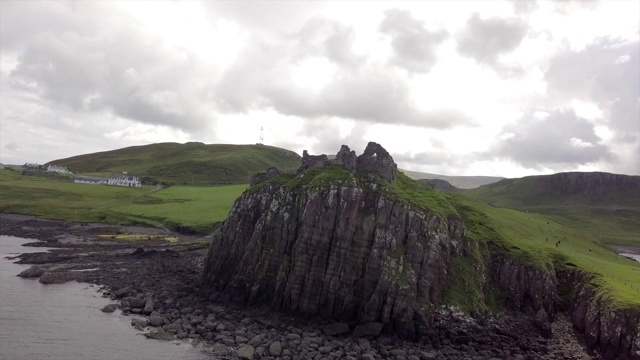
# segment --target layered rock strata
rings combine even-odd
[[[275,182],[262,185],[258,190],[247,192],[237,200],[228,218],[215,234],[205,266],[204,284],[222,293],[230,294],[251,304],[267,305],[281,311],[309,316],[319,316],[360,323],[378,322],[398,334],[413,337],[420,331],[420,325],[428,322],[424,311],[440,301],[447,277],[450,259],[463,251],[465,228],[458,218],[441,218],[430,212],[384,196],[380,191],[371,191],[370,184],[358,184],[354,177],[354,183],[342,186],[332,185],[317,187],[289,187]],[[396,166],[389,154],[377,144],[371,142],[364,154],[357,158],[355,169],[375,173],[393,182]],[[322,158],[305,154],[299,177],[308,168],[331,165]],[[348,171],[352,165],[354,157],[348,147],[343,147],[336,159],[345,162]]]

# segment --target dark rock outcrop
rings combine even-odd
[[[348,146],[342,144],[340,151],[336,155],[335,159],[332,163],[343,166],[352,173],[356,173],[357,157],[356,152],[351,150]]]
[[[273,167],[268,167],[265,172],[260,172],[253,174],[250,183],[251,186],[261,183],[281,174],[281,173],[277,168]]]
[[[546,272],[529,266],[525,266],[507,257],[500,255],[493,255],[489,271],[493,274],[493,280],[510,302],[513,308],[528,313],[537,313],[542,309],[548,314],[555,314],[556,293],[557,283],[554,272]]]
[[[304,149],[302,159],[302,164],[296,172],[297,175],[301,174],[308,169],[316,167],[322,167],[330,165],[330,162],[326,154],[318,155],[311,155]]]
[[[226,300],[264,306],[287,313],[340,321],[324,328],[327,333],[343,334],[353,329],[352,335],[376,337],[383,330],[408,338],[433,338],[434,327],[443,326],[434,307],[442,303],[448,280],[460,281],[456,263],[472,261],[473,271],[479,274],[475,285],[462,279],[461,286],[483,288],[472,296],[487,302],[494,288],[499,290],[500,303],[519,311],[541,338],[552,339],[559,336],[555,321],[560,311],[568,312],[575,328],[584,334],[590,350],[597,351],[605,359],[640,359],[640,330],[638,313],[613,308],[610,301],[599,296],[590,281],[580,272],[565,273],[550,264],[534,264],[513,256],[488,239],[485,247],[465,236],[466,229],[458,215],[440,216],[395,197],[374,176],[393,183],[397,180],[397,168],[391,156],[379,144],[369,143],[363,154],[358,156],[344,145],[333,160],[324,155],[312,156],[305,151],[296,178],[287,183],[271,182],[245,192],[235,203],[228,218],[215,233],[205,264],[202,285],[211,292],[211,300]],[[448,341],[465,347],[476,340],[467,330],[453,332]],[[348,171],[308,172],[309,168],[341,165]],[[511,337],[524,352],[539,346]],[[496,331],[502,340],[511,342],[508,332]],[[333,182],[325,179],[334,174],[341,178]]]
[[[454,186],[450,183],[445,180],[439,179],[419,179],[421,180],[416,180],[434,189],[440,190],[446,192],[455,192],[459,190],[459,189]]]
[[[397,167],[390,154],[380,145],[374,142],[369,142],[363,154],[358,157],[357,162],[357,170],[376,173],[381,177],[391,183],[395,182]]]
[[[640,315],[636,312],[626,310],[616,309],[611,300],[597,295],[597,290],[591,282],[593,275],[577,271],[566,271],[559,273],[559,284],[567,291],[565,302],[568,307],[567,309],[574,327],[584,334],[586,343],[589,350],[598,350],[604,359],[625,359],[640,360]]]
[[[355,151],[350,150],[349,146],[343,145],[340,150],[336,155],[334,159],[329,159],[327,155],[309,155],[306,150],[303,151],[302,164],[295,173],[299,175],[311,168],[321,167],[335,165],[344,167],[352,173],[359,171],[374,173],[391,183],[395,182],[397,167],[392,157],[380,144],[373,142],[369,142],[363,154],[356,156]],[[254,184],[252,178],[252,185]]]
[[[440,301],[446,281],[450,259],[463,251],[465,229],[460,219],[454,217],[442,218],[430,212],[387,197],[378,191],[370,191],[366,184],[342,186],[332,185],[308,188],[303,185],[292,188],[276,183],[269,183],[254,191],[247,192],[237,200],[228,217],[214,236],[205,265],[203,283],[221,296],[230,296],[255,305],[266,305],[285,312],[307,316],[320,316],[347,322],[366,323],[380,323],[401,336],[413,337],[419,333],[422,325],[429,321],[425,312]],[[369,143],[364,154],[357,158],[357,170],[371,171],[394,182],[396,165],[390,155],[379,144]],[[304,152],[303,169],[325,163],[325,157],[313,157]],[[353,157],[348,147],[342,147],[340,158],[351,164]]]
[[[588,173],[582,172],[568,172],[539,177],[539,181],[550,194],[555,196],[582,195],[593,202],[604,203],[611,201],[610,197],[613,195],[624,196],[630,196],[638,199],[640,192],[640,176],[635,176],[595,172]]]

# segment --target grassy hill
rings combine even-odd
[[[142,177],[144,183],[158,183],[201,186],[227,184],[247,184],[252,173],[262,171],[271,165],[283,169],[293,169],[299,167],[301,159],[299,155],[291,151],[275,147],[260,145],[242,145],[212,144],[206,145],[202,143],[191,142],[186,144],[170,143],[162,143],[129,147],[116,150],[82,155],[52,161],[46,164],[54,164],[66,167],[77,175],[103,176],[120,175],[125,170],[130,175]]]
[[[482,200],[496,207],[509,208],[527,212],[534,212],[547,215],[566,226],[573,228],[580,233],[604,244],[640,246],[640,183],[640,176],[630,176],[596,172],[590,173],[573,172],[542,176],[534,176],[515,179],[507,179],[464,192],[470,196]]]
[[[24,176],[18,171],[5,169],[0,171],[0,213],[12,213],[33,215],[44,218],[80,222],[95,222],[122,225],[142,225],[167,228],[188,232],[207,233],[214,229],[218,223],[226,218],[236,198],[246,189],[248,185],[212,186],[203,187],[191,186],[175,186],[167,188],[152,186],[144,186],[140,188],[82,184],[76,184],[62,178]]]
[[[464,189],[472,189],[480,186],[497,182],[504,179],[503,177],[481,176],[450,176],[404,170],[400,170],[409,177],[416,180],[427,179],[435,180],[434,179],[446,181],[457,188]]]

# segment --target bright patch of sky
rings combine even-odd
[[[303,150],[333,154],[345,143],[360,154],[369,140],[381,143],[404,169],[449,175],[487,175],[511,177],[567,171],[603,171],[640,175],[640,1],[527,1],[288,2],[264,1],[214,2],[131,1],[127,2],[30,2],[7,0],[0,3],[0,163],[44,162],[85,153],[158,142],[252,143],[261,142],[299,152]]]

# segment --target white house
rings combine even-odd
[[[135,176],[131,178],[122,176],[124,177],[114,178],[116,177],[109,178],[107,184],[110,185],[128,187],[141,187],[141,182],[139,178]]]
[[[103,184],[107,184],[109,179],[105,178],[94,177],[84,176],[76,176],[74,179],[74,183],[89,184],[97,184],[95,185]]]
[[[71,172],[65,167],[54,165],[48,165],[47,170],[49,172],[55,172],[63,174],[71,174]]]

